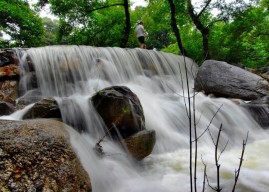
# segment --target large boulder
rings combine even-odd
[[[56,100],[55,100],[51,98],[46,98],[34,104],[34,105],[29,111],[24,114],[23,119],[28,119],[45,118],[56,118],[61,119],[61,112],[57,103]]]
[[[82,166],[70,144],[69,135],[65,128],[67,125],[54,120],[44,120],[11,121],[1,120],[0,123],[0,191],[26,191],[30,192],[39,191],[64,191],[69,192],[74,191],[87,192],[91,192],[91,185],[89,176]]]
[[[122,138],[126,138],[140,131],[145,129],[145,120],[142,107],[140,102],[138,98],[129,88],[122,86],[112,86],[114,87],[109,87],[102,90],[95,94],[91,99],[91,101],[96,110],[102,118],[107,127],[110,133],[110,136],[115,139],[119,139],[118,134],[119,132]]]
[[[203,91],[207,94],[213,94],[217,96],[232,98],[239,98],[245,100],[251,100],[259,98],[268,95],[269,91],[269,82],[257,75],[235,66],[229,64],[225,62],[218,61],[212,60],[206,60],[199,69],[195,81],[195,91]]]
[[[121,140],[122,145],[127,149],[131,156],[137,160],[141,160],[147,156],[150,155],[154,147],[156,140],[156,135],[154,130],[143,130],[125,139]]]

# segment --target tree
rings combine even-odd
[[[196,27],[200,32],[202,34],[203,50],[203,55],[205,59],[210,59],[209,49],[208,45],[209,37],[209,32],[210,32],[209,28],[211,25],[211,23],[206,26],[202,22],[202,21],[201,17],[208,7],[211,2],[211,0],[208,0],[206,1],[204,6],[199,13],[196,13],[192,4],[192,2],[191,0],[187,0],[188,10],[188,12],[193,22]]]
[[[38,5],[43,6],[48,3],[51,5],[52,12],[60,18],[60,29],[68,27],[69,31],[63,30],[59,30],[59,39],[67,35],[69,36],[68,43],[77,44],[89,44],[99,46],[117,46],[126,47],[128,40],[130,32],[131,24],[130,26],[129,0],[122,0],[120,3],[119,0],[101,1],[67,0],[65,1],[51,0],[40,0]],[[109,34],[109,42],[105,40]],[[122,22],[124,15],[125,17],[125,23]],[[65,32],[65,34],[61,34],[61,32]],[[103,23],[100,22],[105,20],[105,22]],[[115,37],[115,32],[117,34]],[[119,32],[114,31],[116,30]]]
[[[53,20],[47,17],[43,18],[42,19],[45,30],[44,37],[42,40],[42,44],[45,45],[52,45],[56,44],[56,41],[57,33],[59,29],[59,20]]]
[[[39,46],[41,42],[40,41],[44,33],[44,29],[42,23],[42,21],[33,10],[31,10],[27,2],[23,0],[2,0],[0,3],[0,30],[4,31],[7,34],[11,37],[10,41],[15,42],[15,46],[30,47],[35,46]]]
[[[182,55],[183,55],[187,56],[187,52],[184,47],[182,43],[179,30],[177,26],[177,23],[175,15],[176,15],[175,5],[173,1],[174,0],[168,0],[170,6],[171,22],[171,26],[174,32],[176,39],[177,39],[177,43]]]
[[[269,46],[267,42],[269,41],[269,30],[268,13],[262,5],[256,7],[252,7],[236,15],[236,17],[230,22],[225,24],[221,23],[213,27],[211,41],[210,45],[211,47],[210,51],[214,54],[217,59],[226,61],[230,63],[240,63],[252,68],[257,69],[264,67],[268,64],[269,50]]]

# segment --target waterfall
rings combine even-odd
[[[73,122],[77,127],[81,123],[87,126],[87,131],[80,134],[73,130],[69,130],[72,144],[84,167],[90,176],[94,192],[139,192],[143,191],[166,192],[190,191],[189,176],[189,131],[188,118],[186,110],[187,102],[186,75],[190,84],[191,104],[195,97],[195,109],[198,135],[201,135],[208,126],[214,140],[222,123],[223,129],[220,140],[220,151],[228,143],[227,147],[220,157],[221,171],[221,186],[224,191],[231,191],[234,179],[234,170],[238,168],[239,160],[243,140],[249,131],[249,139],[246,149],[243,165],[238,182],[237,191],[264,192],[269,190],[269,166],[267,162],[269,155],[268,151],[269,145],[268,131],[263,130],[245,110],[228,99],[220,98],[210,98],[201,93],[193,93],[194,77],[199,67],[191,59],[167,53],[150,50],[111,48],[101,48],[85,46],[52,46],[54,47],[31,48],[25,52],[34,65],[39,90],[44,97],[54,97],[60,106],[64,121]],[[123,85],[131,89],[139,98],[145,114],[146,128],[156,131],[157,140],[152,154],[140,162],[134,162],[119,146],[107,139],[102,143],[106,156],[100,159],[92,150],[95,144],[103,133],[102,129],[103,123],[89,104],[89,98],[98,91],[106,87],[114,85]],[[214,147],[211,136],[206,132],[198,141],[198,157],[197,178],[198,190],[201,191],[203,183],[204,167],[201,158],[207,166],[207,174],[211,185],[216,186],[216,171],[214,165]],[[63,105],[66,98],[73,102],[69,105]],[[32,87],[23,85],[25,91],[32,91]],[[211,191],[210,187],[206,186],[206,191]],[[22,117],[18,113],[15,117]]]

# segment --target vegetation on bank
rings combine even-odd
[[[0,47],[31,47],[60,44],[68,44],[100,46],[138,47],[138,42],[134,40],[134,30],[137,20],[142,19],[149,35],[146,37],[147,47],[151,49],[155,48],[159,50],[180,54],[184,49],[184,54],[200,63],[206,58],[220,60],[235,64],[243,64],[244,66],[256,69],[265,69],[269,63],[269,21],[268,0],[234,1],[228,3],[222,0],[207,0],[197,6],[193,0],[176,1],[174,0],[150,0],[147,7],[137,7],[131,10],[131,2],[127,0],[86,1],[82,0],[65,0],[61,1],[53,0],[39,0],[34,6],[30,6],[27,0],[1,0],[0,5]],[[55,20],[48,18],[39,18],[38,11],[49,5],[51,12],[59,19]],[[9,40],[5,39],[6,34],[10,36]]]

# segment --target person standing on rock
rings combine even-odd
[[[146,30],[145,32],[144,26],[142,21],[138,21],[137,24],[136,28],[135,29],[136,36],[138,40],[140,43],[140,48],[145,49],[146,49],[145,38]]]

